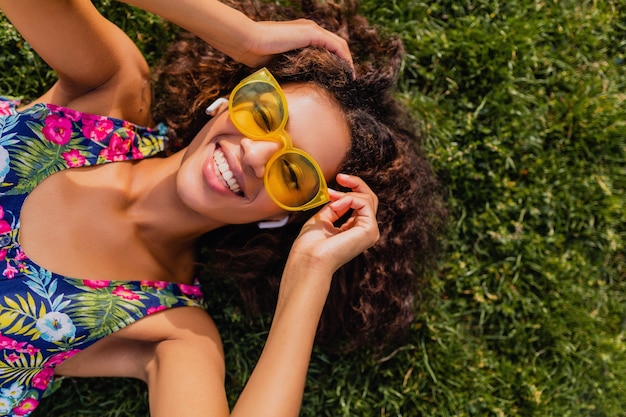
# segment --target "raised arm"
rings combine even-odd
[[[312,21],[303,19],[283,22],[254,22],[238,11],[216,0],[121,0],[127,3],[157,14],[196,35],[214,47],[240,62],[252,67],[262,66],[271,55],[307,46],[317,46],[326,48],[352,64],[352,59],[347,42],[335,34],[323,29]]]
[[[0,0],[0,6],[6,15],[37,52],[58,74],[59,82],[38,100],[72,107],[78,110],[118,117],[143,124],[150,121],[149,109],[151,96],[149,88],[149,68],[133,41],[118,27],[101,16],[89,0]],[[258,66],[266,62],[273,54],[311,45],[325,47],[352,63],[350,52],[346,41],[310,21],[302,20],[283,22],[255,22],[236,10],[216,0],[124,0],[127,3],[157,14],[195,34],[216,48],[247,65]]]
[[[144,124],[149,121],[149,70],[147,64],[131,39],[116,26],[102,17],[89,0],[0,0],[0,6],[8,18],[21,34],[58,75],[58,82],[38,100],[71,107],[77,110],[119,117]]]
[[[291,251],[281,282],[277,306],[267,341],[259,361],[232,412],[233,417],[296,417],[299,412],[317,326],[329,291],[333,273],[341,266],[371,246],[378,240],[379,234],[376,218],[377,198],[362,180],[353,176],[340,175],[336,178],[341,185],[353,190],[346,194],[332,191],[331,197],[334,201],[326,206],[305,224]],[[340,228],[333,227],[333,223],[351,209],[354,215]]]

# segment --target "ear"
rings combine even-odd
[[[206,108],[205,113],[210,116],[215,116],[222,105],[227,104],[228,100],[227,99],[223,97],[219,97],[211,104]]]
[[[276,220],[271,220],[259,222],[257,224],[260,230],[261,229],[268,229],[279,228],[285,226],[288,222],[291,216],[287,215],[284,218]]]

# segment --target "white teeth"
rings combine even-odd
[[[230,181],[233,177],[233,176],[232,172],[228,171],[226,171],[222,174],[223,176],[223,177],[226,181],[230,182]],[[220,168],[222,167],[221,165]]]
[[[226,187],[230,189],[234,193],[239,194],[241,193],[241,189],[230,168],[223,153],[220,149],[215,149],[214,154],[214,163],[215,171],[218,177]]]

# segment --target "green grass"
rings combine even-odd
[[[401,33],[408,51],[398,93],[409,102],[416,116],[424,121],[428,152],[442,181],[446,184],[451,215],[447,252],[439,269],[428,281],[419,315],[406,344],[384,358],[372,358],[365,352],[337,358],[315,351],[301,416],[608,416],[626,416],[626,287],[624,277],[626,126],[626,1],[388,1],[362,0],[365,14],[390,33]],[[34,416],[147,416],[146,389],[139,383],[122,379],[67,380],[61,390],[43,404]],[[213,313],[222,331],[227,355],[227,389],[233,402],[254,365],[266,335],[267,324],[241,317],[232,289],[216,283]],[[32,97],[53,80],[51,73],[3,22],[0,31],[2,79],[0,93]],[[154,60],[166,42],[167,29],[150,15],[129,15],[125,7],[106,8]]]

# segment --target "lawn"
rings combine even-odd
[[[376,358],[363,351],[341,357],[314,351],[301,416],[556,416],[626,416],[626,288],[624,266],[626,163],[626,1],[409,1],[361,0],[364,13],[387,32],[401,34],[408,52],[397,91],[423,123],[427,151],[446,189],[450,218],[444,257],[424,288],[417,319],[405,344]],[[41,404],[34,417],[147,416],[147,395],[142,383],[123,379],[66,380],[58,392]],[[251,320],[241,315],[237,297],[228,283],[215,284],[212,312],[222,332],[227,354],[227,389],[233,402],[255,364],[267,332],[267,320]],[[2,19],[0,29],[1,94],[32,98],[53,81],[53,75]],[[136,39],[151,60],[157,59],[171,32],[158,18],[120,6],[98,1],[105,13]]]

